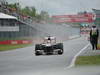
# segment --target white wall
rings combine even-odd
[[[19,31],[19,26],[0,26],[0,31]]]

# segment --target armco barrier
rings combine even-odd
[[[0,41],[1,46],[2,45],[6,45],[15,44],[31,44],[32,42],[32,40],[7,40],[5,41]]]

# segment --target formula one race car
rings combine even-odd
[[[63,43],[56,43],[56,38],[54,37],[49,36],[44,38],[44,42],[41,44],[36,44],[35,47],[35,54],[36,56],[41,55],[56,55],[54,54],[62,55],[63,53]]]

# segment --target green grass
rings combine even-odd
[[[98,49],[100,49],[100,44],[97,45]]]
[[[75,65],[77,66],[90,65],[88,66],[93,65],[100,65],[100,55],[95,55],[97,56],[79,56],[76,60]]]
[[[14,49],[26,47],[31,45],[33,44],[20,44],[18,45],[0,45],[0,51],[3,51],[14,50]]]

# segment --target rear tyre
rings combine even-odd
[[[36,44],[35,49],[35,55],[38,56],[42,54],[38,51],[36,50],[42,50],[42,45],[38,44]]]
[[[37,50],[41,50],[41,45],[40,44],[36,44],[35,47],[35,52]]]

